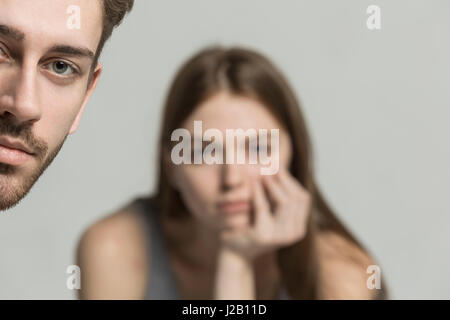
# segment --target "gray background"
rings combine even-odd
[[[449,126],[450,70],[450,0],[398,1],[331,1],[193,0],[187,1],[137,0],[135,10],[115,33],[101,60],[105,68],[101,81],[82,119],[79,131],[70,137],[56,160],[19,206],[0,215],[0,299],[72,299],[76,294],[66,288],[66,267],[74,262],[75,248],[80,235],[87,226],[137,195],[149,193],[153,187],[156,169],[156,142],[159,131],[162,102],[175,71],[187,57],[205,45],[217,43],[228,45],[239,44],[260,50],[276,62],[285,73],[301,99],[314,144],[318,181],[338,215],[374,254],[379,262],[394,299],[431,298],[450,298],[449,217],[448,195],[450,174]],[[382,15],[382,30],[370,32],[366,27],[366,8],[371,4],[380,5]]]

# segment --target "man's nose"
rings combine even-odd
[[[41,117],[41,110],[37,95],[37,76],[36,71],[31,68],[25,68],[25,67],[5,75],[0,73],[0,101],[0,117],[9,116],[19,124],[38,121]]]

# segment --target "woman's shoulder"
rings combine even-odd
[[[367,264],[372,262],[370,255],[362,249],[359,245],[355,243],[351,240],[338,232],[329,230],[322,230],[318,233],[317,242],[319,250],[319,254],[330,259],[336,259],[346,261],[351,261],[357,264]]]
[[[136,244],[136,242],[140,242],[144,233],[144,229],[142,227],[141,213],[137,205],[145,198],[135,198],[116,210],[113,211],[95,222],[85,230],[82,236],[82,239],[87,240],[93,240],[89,242],[111,246],[118,248],[132,244]]]
[[[147,230],[143,228],[142,217],[136,204],[143,199],[141,198],[131,200],[125,205],[95,222],[84,231],[79,241],[77,251],[77,257],[78,263],[84,272],[85,276],[91,279],[100,278],[110,281],[115,278],[123,280],[125,277],[134,278],[126,280],[137,283],[144,281],[148,271],[147,252]]]
[[[372,299],[376,296],[374,290],[368,288],[367,281],[371,275],[367,271],[369,266],[376,264],[371,255],[351,240],[337,232],[331,231],[320,231],[317,240],[319,268],[320,295],[322,299]]]

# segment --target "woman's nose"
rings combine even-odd
[[[245,175],[244,169],[245,165],[239,164],[224,164],[222,167],[222,177],[223,185],[224,189],[230,189],[238,187],[243,184],[243,183],[245,179],[244,175]]]

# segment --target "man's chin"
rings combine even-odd
[[[0,212],[11,208],[18,204],[28,193],[37,181],[53,161],[66,141],[67,135],[64,139],[38,166],[31,169],[29,168],[22,168],[10,166],[0,163]]]
[[[48,166],[53,158],[47,161],[27,166],[12,166],[0,163],[0,211],[4,211],[12,208],[18,204],[28,193]]]
[[[0,211],[4,211],[12,208],[18,204],[28,193],[35,181],[24,181],[13,174],[8,174],[0,173]]]

